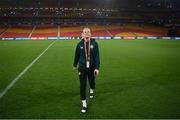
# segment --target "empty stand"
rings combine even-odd
[[[28,36],[30,33],[32,29],[32,26],[12,26],[14,27],[10,27],[0,36],[2,37],[6,37],[4,38],[8,37],[6,38],[11,37],[28,37]]]
[[[105,28],[114,36],[145,36],[143,37],[148,36],[166,36],[167,30],[167,29],[160,27],[151,26],[145,25],[141,26],[135,25],[129,24],[131,25],[115,26],[109,26]]]
[[[32,33],[30,37],[57,37],[58,33],[58,27],[56,26],[37,26],[33,32]]]
[[[17,26],[6,28],[8,27],[0,27],[0,37],[60,37],[77,37],[81,36],[81,33],[84,27],[84,26],[47,26],[42,25],[40,26]],[[166,36],[167,32],[167,30],[166,28],[149,25],[144,25],[128,24],[125,24],[121,25],[104,25],[106,26],[98,25],[91,25],[85,26],[90,28],[93,37],[98,36],[96,37],[103,36],[112,36],[110,37],[117,36],[135,36],[133,37],[142,36]]]
[[[7,29],[7,27],[1,26],[0,27],[0,37],[4,34]]]
[[[60,27],[60,36],[65,37],[76,37],[81,36],[81,32],[83,28],[82,26],[72,26],[74,27],[67,26],[64,26]]]

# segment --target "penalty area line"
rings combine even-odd
[[[7,93],[9,89],[11,89],[18,80],[27,72],[38,59],[52,46],[56,41],[55,39],[43,52],[30,63],[22,72],[18,74],[16,78],[14,79],[13,80],[9,85],[7,85],[5,89],[0,92],[0,99]]]

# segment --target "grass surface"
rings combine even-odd
[[[77,73],[72,70],[72,65],[75,47],[78,41],[70,41],[56,41],[48,50],[17,82],[0,100],[0,118],[180,118],[180,97],[179,93],[180,89],[180,41],[160,40],[118,40],[98,41],[100,49],[101,66],[100,73],[96,80],[96,92],[94,100],[87,99],[88,103],[88,112],[85,114],[80,113],[81,105],[79,93],[79,81]],[[0,41],[0,91],[3,91],[6,86],[28,65],[54,41]]]

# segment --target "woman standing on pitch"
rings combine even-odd
[[[100,64],[99,53],[98,43],[93,39],[91,37],[91,32],[89,28],[84,28],[82,34],[82,40],[78,43],[76,47],[74,60],[73,69],[77,69],[77,64],[78,66],[79,75],[80,83],[80,94],[82,102],[82,107],[81,112],[85,113],[87,111],[86,94],[86,85],[87,79],[88,79],[90,87],[90,96],[91,100],[94,96],[95,82],[95,76],[99,74],[99,68]]]

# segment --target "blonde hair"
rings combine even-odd
[[[86,27],[85,28],[84,26],[83,31],[85,30],[89,30],[91,32],[90,28]]]

